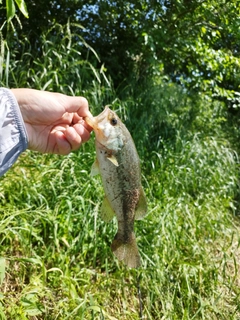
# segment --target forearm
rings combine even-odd
[[[4,88],[0,88],[0,176],[2,176],[14,163],[22,152],[27,149],[28,141],[27,134],[20,110],[17,102],[15,97],[11,91]]]

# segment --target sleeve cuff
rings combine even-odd
[[[14,163],[22,152],[26,150],[28,145],[28,138],[27,133],[23,119],[21,113],[19,106],[15,97],[9,89],[4,88],[0,88],[0,176],[2,176]]]

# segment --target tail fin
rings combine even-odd
[[[135,236],[134,232],[132,232],[130,239],[126,244],[126,242],[122,236],[118,233],[116,234],[115,238],[112,243],[111,248],[114,254],[119,260],[124,262],[129,268],[137,268],[141,266],[141,259],[139,254]]]

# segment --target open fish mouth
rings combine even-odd
[[[98,127],[98,123],[102,121],[106,116],[106,113],[109,108],[107,105],[104,109],[98,116],[94,117],[87,117],[84,119],[88,125],[92,127],[93,129],[97,129]]]
[[[85,119],[84,119],[86,123],[94,129],[95,127],[96,129],[97,123],[95,117],[85,117]]]

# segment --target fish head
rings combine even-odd
[[[115,112],[111,110],[107,105],[101,114],[95,117],[86,117],[85,120],[88,125],[92,127],[95,133],[96,139],[98,143],[99,143],[109,150],[116,153],[121,150],[127,138],[125,133],[128,132],[126,128],[120,119]]]

